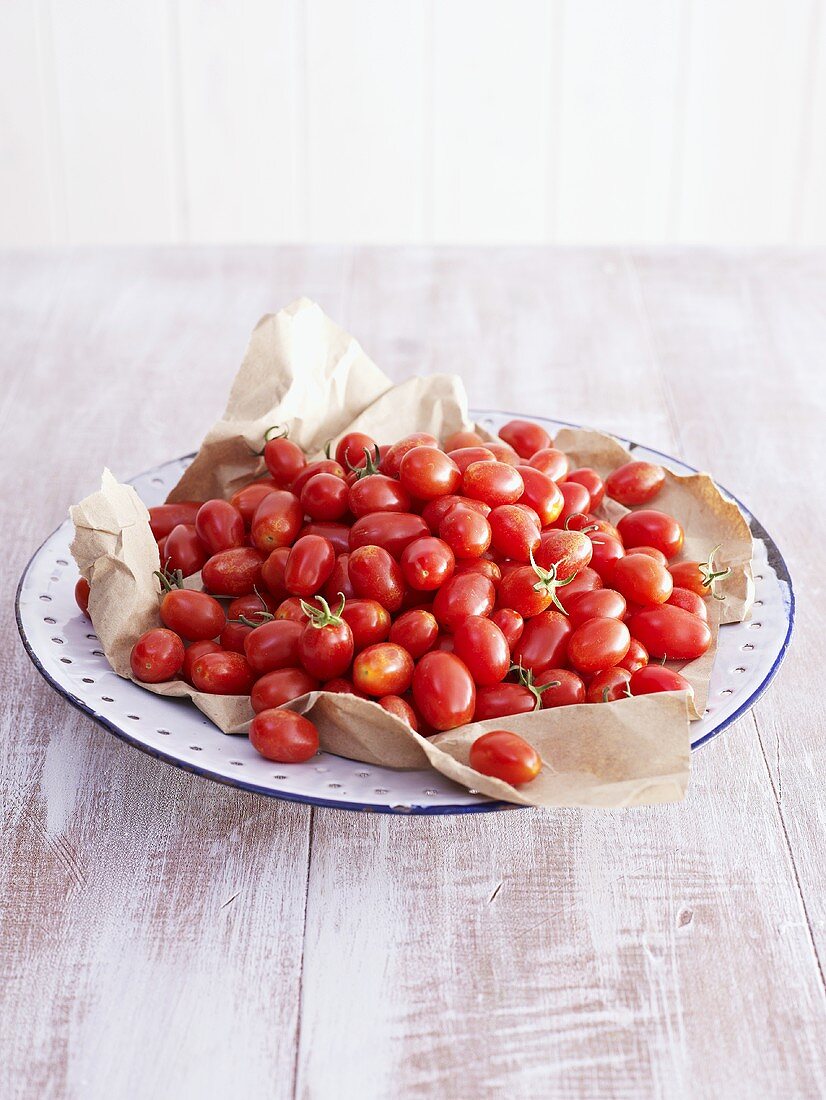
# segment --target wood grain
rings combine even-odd
[[[0,428],[8,455],[0,470],[0,516],[10,541],[0,567],[9,594],[31,551],[109,464],[123,476],[193,447],[218,408],[257,315],[303,292],[318,299],[396,379],[417,371],[459,370],[476,404],[533,411],[617,430],[711,468],[775,533],[797,584],[800,614],[792,655],[758,708],[697,754],[685,804],[627,812],[535,811],[442,818],[386,818],[277,803],[195,778],[137,753],[74,712],[39,679],[17,641],[8,599],[2,619],[6,701],[0,719],[3,852],[0,871],[0,1094],[15,1097],[361,1097],[817,1097],[826,1089],[823,749],[817,625],[824,606],[815,547],[826,532],[809,471],[823,469],[826,253],[703,251],[238,248],[0,253]]]

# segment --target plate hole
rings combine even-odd
[[[56,619],[52,617],[44,617],[44,622],[48,624],[53,625],[56,623]]]
[[[316,766],[315,770],[320,773],[323,773],[329,771],[328,767],[324,766]]]
[[[367,771],[360,771],[356,773],[357,776],[363,778],[369,777],[371,773]]]
[[[727,688],[721,690],[720,694],[726,696],[733,694],[733,689]]]
[[[170,731],[166,729],[158,729],[157,732],[161,735],[168,736],[170,735]]]
[[[140,720],[140,716],[133,714],[128,714],[127,716],[130,720],[134,720],[136,721]]]
[[[745,643],[741,648],[746,651],[751,651],[755,649],[754,645],[750,643]]]
[[[243,766],[243,762],[238,760],[232,760],[231,759],[230,764],[234,766]]]
[[[332,789],[337,789],[341,788],[341,784],[337,783],[329,783],[327,786]]]
[[[424,789],[423,793],[426,795],[430,796],[434,796],[438,794],[438,792],[434,789]]]
[[[737,673],[742,673],[746,672],[746,668],[742,666],[737,666],[733,671]]]
[[[56,560],[56,564],[61,566],[65,566],[68,565],[68,561],[64,559],[61,558]]]
[[[52,597],[46,594],[41,594],[39,598],[40,598],[41,601],[47,602],[51,602],[52,598]]]
[[[112,702],[115,700],[111,697],[106,696],[102,697],[102,701],[108,702]]]
[[[288,779],[286,775],[275,774],[271,777],[277,780],[284,780]]]
[[[762,574],[758,574],[753,578],[757,581],[762,581],[764,578]]]
[[[197,745],[190,745],[189,748],[194,751],[202,751],[202,747]]]
[[[67,657],[60,658],[61,662],[62,663],[69,664],[73,663],[71,659]]]
[[[376,788],[374,793],[381,794],[385,794],[389,793],[388,789],[382,788]]]
[[[82,678],[82,682],[91,684],[95,682],[92,678],[86,677]]]
[[[51,639],[53,643],[60,644],[64,644],[64,640],[62,638],[58,637],[52,637]]]
[[[752,629],[759,629],[763,626],[761,622],[753,622],[749,624],[749,628]]]
[[[103,651],[99,650],[93,650],[91,655],[98,657],[103,657],[104,655]]]
[[[152,484],[160,485],[163,485],[164,483],[163,479],[160,477],[156,477],[151,478]]]
[[[98,640],[97,635],[93,633],[87,633],[85,637],[89,640]]]

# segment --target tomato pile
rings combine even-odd
[[[250,696],[254,713],[250,741],[266,758],[291,763],[317,752],[318,736],[311,721],[279,707],[312,690],[347,693],[371,699],[426,737],[467,723],[573,704],[690,688],[683,676],[657,661],[699,658],[711,644],[706,601],[725,570],[714,570],[712,551],[707,562],[675,562],[685,536],[677,519],[652,507],[666,480],[661,466],[633,460],[603,479],[591,468],[573,469],[541,425],[513,419],[489,442],[473,431],[459,431],[443,442],[419,432],[382,447],[363,433],[348,433],[329,456],[312,462],[287,435],[267,432],[263,453],[268,475],[241,488],[230,500],[182,501],[149,509],[161,562],[160,626],[139,637],[131,653],[131,668],[136,680],[155,684],[180,677],[200,692]],[[512,782],[528,782],[542,763],[525,741],[505,729],[486,734],[472,746],[471,765]],[[596,514],[605,495],[633,510],[614,526]],[[200,570],[204,591],[183,589],[184,579]]]

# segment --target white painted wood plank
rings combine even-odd
[[[556,6],[540,0],[517,0],[507,5],[480,5],[469,0],[458,0],[433,6],[431,122],[432,130],[432,239],[437,242],[538,242],[548,238],[553,179],[552,146],[559,91],[555,78],[560,45]]]
[[[641,242],[668,239],[680,145],[686,44],[685,21],[688,0],[628,0],[621,4],[606,4],[601,0],[580,0],[565,7],[561,86],[561,112],[556,167],[558,171],[556,237],[560,241],[583,243]]]
[[[58,120],[67,212],[66,240],[70,243],[134,243],[175,240],[177,234],[175,188],[170,42],[166,3],[161,0],[148,0],[140,5],[121,0],[87,0],[81,5],[54,3],[50,8],[58,105]]]

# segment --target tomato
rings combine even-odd
[[[643,605],[664,603],[671,595],[673,587],[673,580],[666,567],[647,555],[641,554],[633,554],[622,558],[615,563],[611,579],[611,585],[622,594],[627,601]]]
[[[269,480],[265,482],[253,482],[234,493],[230,500],[230,504],[239,511],[247,528],[251,523],[255,511],[263,499],[277,487],[273,481]]]
[[[208,591],[217,596],[237,597],[251,593],[261,581],[264,554],[251,547],[241,547],[220,552],[210,557],[202,568],[202,579],[204,586]]]
[[[513,448],[519,456],[525,459],[529,459],[539,450],[550,448],[552,444],[551,438],[547,431],[540,425],[530,421],[515,419],[506,423],[498,432],[500,438]]]
[[[377,447],[376,440],[362,432],[349,432],[342,437],[336,447],[335,454],[335,460],[344,468],[348,470],[364,466],[367,458],[374,455]]]
[[[628,670],[621,666],[614,666],[596,673],[590,680],[587,692],[587,702],[592,703],[603,703],[615,701],[628,697],[631,674]]]
[[[437,447],[438,443],[433,435],[423,432],[418,432],[402,438],[392,445],[383,456],[381,464],[381,472],[391,477],[398,477],[402,460],[409,451],[420,446]]]
[[[197,534],[195,524],[179,524],[174,527],[165,540],[161,563],[164,568],[172,572],[180,570],[184,577],[190,576],[202,569],[209,555]]]
[[[438,622],[431,612],[421,609],[412,609],[405,612],[395,620],[389,630],[389,640],[407,650],[416,661],[435,646],[439,632]]]
[[[150,526],[152,533],[156,540],[166,536],[179,524],[194,525],[196,516],[203,502],[181,501],[154,506],[148,509]]]
[[[309,619],[309,617],[302,607],[306,603],[315,604],[320,608],[314,597],[306,601],[297,596],[291,596],[286,599],[280,604],[275,613],[275,619],[280,620],[287,620],[305,624]]]
[[[554,522],[561,514],[565,504],[565,499],[560,488],[549,477],[533,467],[525,465],[517,467],[517,471],[523,479],[524,490],[522,495],[519,499],[521,503],[526,504],[536,512],[543,527],[547,526]]]
[[[251,539],[256,548],[267,553],[278,547],[292,544],[297,536],[303,523],[304,514],[297,496],[285,490],[276,490],[264,498],[255,511],[250,528]]]
[[[304,513],[314,520],[323,521],[336,521],[342,518],[348,510],[349,488],[344,480],[330,473],[317,473],[304,483],[300,496],[300,503]]]
[[[486,577],[497,587],[501,580],[502,574],[500,568],[495,562],[483,557],[478,558],[461,560],[456,563],[454,575],[470,573],[476,573]]]
[[[400,560],[401,570],[408,585],[418,591],[431,591],[437,589],[451,577],[454,571],[455,557],[452,549],[442,539],[430,537],[422,537],[408,544],[402,552]]]
[[[346,600],[341,616],[350,627],[354,646],[354,652],[357,653],[369,646],[385,641],[391,631],[391,616],[382,604],[373,599],[354,598]]]
[[[389,713],[400,719],[408,725],[414,730],[418,730],[418,721],[415,712],[410,704],[398,695],[387,695],[376,700],[380,706]]]
[[[659,511],[648,509],[644,509],[626,514],[616,525],[626,549],[641,546],[651,546],[659,550],[669,559],[675,556],[683,546],[684,536],[682,528],[675,518]]]
[[[461,621],[471,615],[487,616],[494,607],[496,592],[494,584],[486,577],[477,573],[466,573],[453,576],[439,589],[433,603],[433,613],[442,629],[452,634]]]
[[[588,489],[583,485],[573,481],[567,480],[558,487],[563,498],[563,506],[555,520],[558,526],[563,526],[571,516],[585,514],[590,511],[590,495]]]
[[[303,716],[289,710],[269,709],[257,714],[252,720],[249,730],[249,740],[255,750],[266,759],[274,762],[288,764],[305,762],[316,754],[319,748],[319,734],[313,723]]]
[[[543,448],[538,451],[528,460],[528,464],[541,471],[557,483],[561,482],[566,478],[569,468],[569,459],[563,452],[554,448]]]
[[[665,481],[665,471],[661,466],[648,462],[635,460],[627,463],[614,470],[605,480],[605,491],[615,500],[628,507],[649,503],[660,493]]]
[[[196,690],[212,694],[229,695],[248,695],[253,686],[254,675],[244,656],[241,653],[222,651],[204,653],[192,662],[191,670],[192,676],[192,683]]]
[[[410,686],[414,672],[413,658],[403,647],[394,643],[385,642],[368,647],[357,655],[353,663],[353,681],[355,686],[369,695],[378,697],[403,694]]]
[[[535,555],[535,562],[544,569],[549,570],[555,565],[558,580],[566,580],[588,566],[593,554],[593,543],[583,532],[558,529],[549,529],[542,533],[539,548]]]
[[[413,677],[413,696],[418,711],[429,726],[441,731],[451,729],[469,722],[473,716],[476,700],[476,690],[470,672],[461,660],[452,653],[434,650],[424,655],[416,665]]]
[[[523,478],[516,468],[500,461],[483,461],[470,464],[465,470],[462,476],[462,491],[465,496],[483,501],[492,508],[501,505],[514,503],[523,496],[525,488]]]
[[[582,484],[588,490],[590,497],[590,507],[586,510],[591,511],[596,509],[603,500],[605,493],[605,484],[597,471],[589,467],[581,467],[570,472],[567,476],[568,481]]]
[[[515,649],[523,633],[524,623],[523,617],[511,608],[500,608],[493,611],[489,617],[500,629],[505,637],[511,652]]]
[[[239,620],[243,617],[253,626],[257,626],[272,619],[281,601],[264,590],[257,589],[254,593],[239,597],[232,600],[226,610],[226,616],[228,620]]]
[[[382,547],[395,557],[399,557],[406,546],[412,542],[429,534],[429,529],[421,516],[411,513],[380,512],[361,517],[355,522],[350,530],[349,541],[350,551],[365,546],[377,546]]]
[[[264,460],[268,470],[272,477],[279,486],[286,488],[290,486],[306,464],[306,458],[300,447],[283,435],[270,439],[268,431],[265,435],[265,443],[263,453]]]
[[[536,687],[541,690],[541,709],[547,709],[563,706],[580,704],[586,702],[586,692],[584,682],[577,674],[569,670],[561,668],[548,668],[535,676],[534,681]]]
[[[324,594],[328,601],[334,600],[340,594],[345,596],[348,600],[356,596],[349,575],[349,553],[341,553],[337,555],[333,570],[324,587]]]
[[[454,653],[464,662],[477,686],[487,686],[502,681],[508,673],[510,666],[510,650],[503,632],[488,618],[477,616],[470,616],[458,625],[454,633]]]
[[[220,648],[224,650],[244,654],[245,641],[247,636],[253,632],[254,628],[244,623],[227,621],[224,626],[219,636]]]
[[[479,688],[476,694],[476,700],[473,718],[475,722],[535,711],[539,706],[536,694],[522,684],[505,682]]]
[[[298,642],[300,662],[310,675],[320,680],[332,679],[344,673],[348,668],[353,658],[354,648],[353,634],[348,623],[341,615],[345,602],[343,596],[338,610],[332,611],[326,601],[319,597],[318,601],[322,606],[320,610],[304,605],[308,615],[308,622],[303,628]]]
[[[317,535],[305,535],[298,539],[293,545],[285,565],[284,582],[288,592],[292,594],[306,597],[318,593],[331,575],[335,565],[336,555],[332,544],[326,539]]]
[[[437,497],[453,493],[461,480],[461,472],[457,464],[436,446],[418,446],[408,451],[402,458],[399,468],[399,476],[402,486],[413,496],[422,500],[430,500]]]
[[[536,673],[541,672],[550,667],[562,666],[566,663],[568,642],[573,629],[565,614],[549,608],[526,622],[519,642],[513,654],[513,660],[525,668]]]
[[[352,584],[357,596],[375,600],[389,611],[395,612],[401,607],[405,589],[405,583],[401,568],[388,551],[379,545],[365,545],[353,550],[349,559],[349,573]]]
[[[286,563],[292,549],[286,546],[277,548],[271,552],[262,565],[261,576],[263,583],[274,598],[278,600],[282,599],[287,595],[287,591],[284,578]]]
[[[569,584],[557,591],[558,597],[565,611],[569,612],[575,600],[584,593],[602,589],[603,583],[597,572],[588,566],[581,569],[574,575]]]
[[[175,588],[165,592],[160,603],[160,617],[165,626],[188,641],[199,641],[213,639],[219,635],[226,622],[226,615],[220,603],[211,596],[203,592]]]
[[[145,683],[158,683],[170,680],[181,670],[185,659],[185,650],[183,642],[179,636],[171,630],[162,628],[154,628],[142,634],[132,647],[130,658],[130,666],[135,679]]]
[[[662,552],[653,547],[644,546],[630,548],[626,551],[627,555],[641,554],[649,557],[656,561],[663,566],[667,566],[668,560]]]
[[[488,518],[488,522],[491,533],[491,544],[498,555],[524,562],[529,561],[531,552],[536,552],[540,544],[540,526],[539,517],[532,510],[516,504],[498,506],[492,510]]]
[[[711,552],[706,562],[679,562],[669,567],[675,586],[688,589],[704,598],[710,594],[716,598],[714,587],[715,581],[723,579],[731,574],[731,569],[727,567],[720,569],[716,568],[713,561],[715,554],[721,548],[717,546]]]
[[[345,553],[349,550],[349,542],[350,528],[347,524],[334,522],[322,522],[318,521],[305,524],[298,533],[298,538],[308,535],[315,535],[326,539],[332,544],[337,555]]]
[[[241,513],[228,502],[221,499],[213,499],[205,502],[198,511],[195,521],[196,533],[210,555],[244,545],[246,536],[246,527]]]
[[[399,482],[381,473],[357,479],[349,489],[348,506],[353,515],[358,518],[377,512],[410,513],[411,499],[409,494]]]
[[[511,569],[504,573],[497,595],[498,606],[516,610],[526,619],[544,612],[553,602],[560,610],[564,609],[557,594],[558,589],[573,583],[575,575],[563,581],[558,578],[555,564],[548,571],[532,561],[532,564]]]
[[[465,559],[481,557],[491,544],[491,528],[487,519],[475,510],[457,503],[440,523],[439,530],[439,538],[448,545],[456,557]]]
[[[356,689],[352,682],[348,678],[338,677],[324,683],[321,687],[322,691],[335,694],[351,694],[364,699],[369,698],[366,694]]]
[[[492,452],[496,461],[508,465],[515,467],[519,465],[524,461],[513,448],[502,440],[486,441],[485,447]]]
[[[678,587],[674,587],[666,603],[672,606],[680,607],[707,622],[708,618],[708,613],[704,599],[691,590]]]
[[[592,551],[591,568],[597,572],[604,583],[611,583],[617,566],[625,556],[625,551],[620,541],[609,536],[605,536],[600,533],[597,537],[591,537]]]
[[[267,622],[251,631],[244,640],[244,654],[250,666],[258,676],[278,669],[294,667],[299,663],[299,641],[305,626],[292,620],[281,619]]]
[[[712,636],[709,626],[697,616],[679,607],[664,604],[640,611],[631,617],[629,625],[634,637],[642,643],[652,657],[689,661],[695,659],[705,653],[711,644]]]
[[[320,684],[302,668],[290,667],[272,671],[259,678],[254,684],[250,693],[252,709],[257,713],[272,708],[281,706],[285,703],[318,689]]]
[[[617,590],[604,588],[580,594],[568,607],[569,621],[574,628],[591,618],[612,618],[621,619],[626,615],[627,606],[625,598]]]
[[[448,456],[457,466],[462,474],[471,463],[481,461],[496,461],[493,454],[486,446],[471,446],[448,451]]]
[[[447,437],[444,443],[444,448],[447,453],[457,449],[476,447],[484,445],[484,441],[480,435],[474,430],[461,429]]]
[[[600,518],[590,513],[583,514],[577,513],[567,519],[564,525],[566,529],[582,532],[592,538],[606,535],[622,543],[622,541],[617,528],[606,520]]]
[[[83,614],[88,616],[88,606],[90,591],[90,585],[87,579],[81,576],[78,579],[75,585],[74,594],[76,604]]]
[[[693,690],[688,680],[679,673],[662,665],[653,665],[649,664],[635,671],[632,675],[629,683],[631,694],[636,696],[667,691],[680,691],[687,690],[693,694]]]
[[[192,683],[192,665],[199,657],[207,653],[219,652],[222,647],[217,643],[210,640],[206,640],[193,643],[187,647],[183,664],[181,670],[181,675],[187,682]]]
[[[542,768],[542,760],[534,748],[520,736],[513,732],[505,730],[495,730],[486,733],[477,738],[471,746],[469,754],[469,765],[479,773],[496,778],[513,786],[523,785],[535,779]]]
[[[611,618],[592,618],[575,628],[568,641],[568,660],[576,671],[587,674],[599,672],[619,664],[626,655],[630,644],[630,636],[629,629],[624,622]]]
[[[440,634],[433,649],[443,652],[453,653],[454,649],[454,639],[452,635],[448,634]]]
[[[648,652],[642,644],[632,636],[627,654],[619,663],[619,667],[623,667],[632,673],[648,664],[649,658]]]
[[[466,507],[474,509],[484,516],[488,516],[491,510],[490,506],[481,501],[475,500],[468,497],[450,494],[430,501],[425,505],[422,511],[422,518],[426,523],[431,534],[437,534],[442,520],[456,504],[460,504]]]

